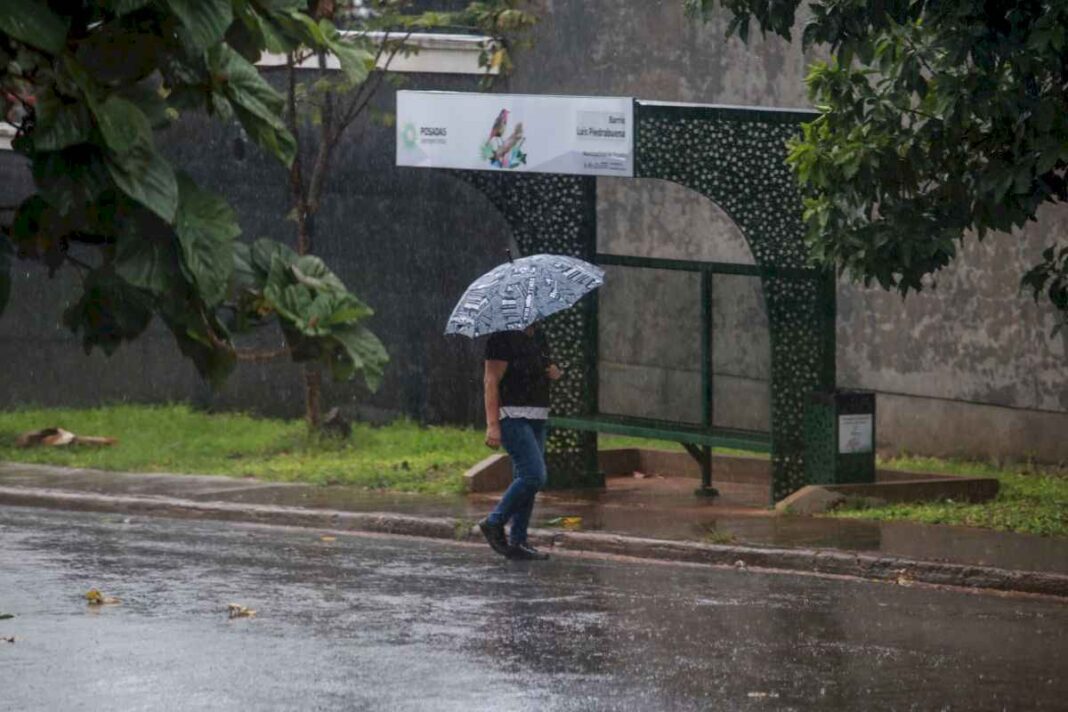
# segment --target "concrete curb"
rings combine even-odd
[[[1068,598],[1068,575],[926,561],[831,550],[723,545],[653,539],[589,532],[531,531],[535,543],[564,551],[582,552],[714,566],[730,566],[848,577],[902,583],[917,583],[1044,595]],[[0,505],[98,512],[108,512],[193,519],[204,519],[465,541],[479,539],[471,521],[381,513],[348,512],[267,505],[199,501],[157,496],[116,496],[19,487],[0,487]]]

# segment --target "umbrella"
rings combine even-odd
[[[495,268],[472,283],[461,297],[448,321],[445,332],[475,337],[501,331],[520,330],[549,315],[572,306],[587,293],[603,285],[604,271],[594,265],[573,257],[546,254],[540,254],[512,260]]]

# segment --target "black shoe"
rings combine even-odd
[[[493,524],[484,519],[477,524],[480,530],[493,550],[501,555],[508,556],[510,551],[505,533],[503,524]]]
[[[518,560],[547,560],[550,558],[549,554],[541,552],[525,542],[521,544],[511,546],[508,551],[507,555],[509,559]]]

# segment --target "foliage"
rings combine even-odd
[[[392,125],[393,115],[376,108],[371,101],[388,75],[397,84],[397,77],[386,73],[396,57],[416,53],[419,47],[411,42],[412,33],[453,29],[489,33],[490,39],[483,43],[478,61],[487,71],[484,79],[491,79],[494,70],[504,74],[511,69],[510,35],[525,30],[535,21],[533,16],[517,8],[523,0],[485,0],[468,3],[462,11],[419,10],[410,0],[321,0],[309,4],[309,12],[321,22],[335,21],[345,28],[344,41],[333,29],[323,34],[320,44],[289,49],[286,59],[285,121],[297,147],[289,172],[290,217],[296,225],[296,253],[304,259],[314,252],[314,226],[332,170],[335,151],[346,132],[364,116],[384,125]],[[349,364],[365,364],[379,353],[366,330],[351,327],[336,337],[343,363],[334,358],[335,376],[349,372]],[[321,417],[320,374],[315,364],[304,368],[305,416],[311,430],[318,428]],[[322,323],[309,332],[307,319],[302,326],[293,321],[287,332],[295,355],[302,354],[309,338],[315,339]],[[324,45],[336,56],[348,58],[341,62],[341,72],[330,71]],[[304,70],[309,64],[318,71]],[[331,361],[324,348],[324,360]]]
[[[926,287],[926,278],[949,264],[967,232],[1009,231],[1026,225],[1043,203],[1064,202],[1068,196],[1068,2],[1062,0],[1004,3],[958,0],[954,2],[819,0],[806,5],[809,18],[802,33],[804,47],[825,46],[832,58],[812,64],[807,80],[810,96],[820,114],[791,146],[789,158],[805,194],[805,214],[814,257],[858,278],[906,293]],[[728,30],[746,41],[753,21],[763,30],[790,39],[801,0],[720,0],[733,17]],[[1060,270],[1031,272],[1023,284],[1041,293],[1044,275],[1060,274],[1048,296],[1067,319],[1063,247],[1057,262],[1047,256],[1045,264]],[[684,0],[691,12],[712,13],[716,0]]]
[[[907,520],[933,524],[945,524],[978,527],[1048,536],[1068,536],[1068,476],[1052,474],[1003,474],[998,477],[1001,489],[996,499],[987,503],[972,504],[947,500],[939,502],[896,504],[876,506],[860,505],[837,510],[833,516],[882,520]]]
[[[382,427],[356,422],[350,440],[340,441],[309,435],[302,421],[258,418],[242,414],[207,414],[182,405],[157,406],[119,405],[89,409],[26,409],[0,413],[0,460],[43,463],[121,471],[195,473],[324,484],[344,484],[375,489],[437,493],[459,493],[462,489],[462,472],[487,455],[481,431],[454,427],[423,427],[404,419]],[[107,434],[119,439],[113,447],[17,448],[14,443],[18,433],[60,423],[77,434]]]
[[[371,313],[321,264],[302,264],[281,257],[273,270],[245,270],[235,276],[235,257],[249,252],[235,240],[240,233],[233,210],[219,197],[202,189],[158,152],[154,133],[190,110],[237,121],[258,144],[288,166],[295,160],[298,145],[282,118],[283,97],[262,78],[254,65],[264,50],[290,52],[304,46],[336,56],[347,76],[366,74],[368,53],[345,40],[328,20],[311,17],[303,0],[106,0],[58,3],[41,0],[6,0],[0,7],[0,111],[18,128],[13,147],[29,159],[37,192],[18,205],[10,224],[0,226],[0,309],[8,301],[11,256],[42,262],[52,273],[68,263],[83,273],[83,293],[64,315],[64,322],[81,337],[86,350],[100,348],[108,354],[143,332],[157,315],[202,374],[217,383],[233,368],[238,353],[223,314],[251,306],[256,310],[232,321],[277,317],[295,358],[327,360],[336,376],[348,378],[361,371],[373,383],[386,359],[380,343],[359,323]],[[240,298],[228,301],[237,287]]]

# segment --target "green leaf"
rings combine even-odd
[[[174,277],[177,270],[177,258],[173,248],[165,242],[139,233],[133,233],[119,239],[114,260],[114,267],[117,275],[133,286],[155,295],[163,295],[174,285]]]
[[[330,354],[328,362],[335,380],[349,380],[358,373],[362,373],[367,386],[373,391],[379,387],[386,364],[389,360],[389,356],[380,340],[368,329],[362,326],[355,326],[332,334],[340,348]]]
[[[166,4],[179,19],[184,27],[187,44],[195,50],[203,50],[219,42],[233,20],[231,0],[165,0]]]
[[[178,189],[176,177],[170,164],[150,146],[138,146],[123,155],[108,155],[106,161],[109,173],[120,190],[155,213],[169,224],[173,224],[178,204]]]
[[[52,12],[45,3],[34,0],[3,0],[0,4],[0,31],[21,42],[57,55],[63,51],[69,26],[67,20]]]
[[[231,207],[219,196],[199,189],[186,174],[178,173],[179,203],[176,220],[176,230],[185,268],[204,303],[211,308],[221,302],[227,291],[231,274],[234,267],[234,240],[240,233],[235,214]]]
[[[103,150],[93,144],[81,143],[60,151],[40,152],[33,156],[32,171],[34,181],[41,196],[63,214],[94,201],[99,195],[113,186],[103,156]]]
[[[109,267],[103,267],[89,273],[85,280],[83,293],[79,300],[64,312],[63,322],[75,334],[81,333],[84,351],[88,354],[95,347],[100,348],[109,356],[125,341],[132,340],[144,332],[152,318],[151,301],[144,293],[136,289],[117,276]]]
[[[187,294],[178,293],[161,305],[161,317],[174,336],[181,352],[192,361],[200,374],[215,388],[219,388],[236,366],[236,354],[229,344],[229,334],[224,325],[209,312],[202,310],[196,299]],[[209,327],[216,333],[214,340],[208,333]]]
[[[109,149],[118,154],[125,154],[137,147],[152,146],[152,128],[146,115],[132,102],[112,93],[103,103],[96,104],[93,108],[99,128]]]
[[[374,55],[366,48],[350,40],[344,39],[333,25],[328,20],[320,20],[319,27],[325,45],[337,58],[341,68],[348,80],[354,84],[362,83],[367,78]]]
[[[229,47],[219,44],[208,51],[208,64],[214,74],[221,77],[223,93],[233,106],[238,119],[250,136],[288,166],[292,163],[296,150],[295,140],[288,131],[281,117],[284,103],[283,98],[264,80],[255,67]]]
[[[297,253],[283,243],[264,238],[260,238],[251,245],[249,252],[250,267],[254,270],[260,283],[266,282],[271,271],[272,265],[276,256],[280,259],[285,267],[292,265],[298,258]]]
[[[93,126],[88,108],[84,103],[74,101],[64,101],[48,90],[40,95],[36,108],[36,122],[32,135],[35,148],[40,151],[54,151],[88,141]]]

